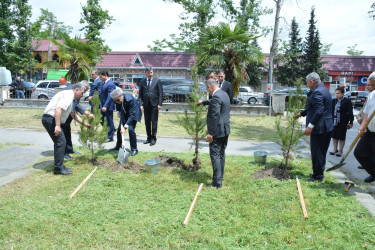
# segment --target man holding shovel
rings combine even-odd
[[[141,121],[142,113],[138,102],[132,95],[127,93],[123,93],[121,89],[115,89],[110,93],[111,97],[115,103],[120,105],[120,115],[121,127],[121,134],[123,134],[125,134],[127,128],[129,131],[129,138],[131,149],[131,156],[135,156],[138,152],[137,145],[137,140],[135,130],[136,124]],[[119,132],[117,135],[117,140],[116,148],[120,149],[122,142],[121,135],[119,136]]]
[[[363,181],[367,182],[371,182],[375,181],[375,163],[373,157],[375,154],[375,121],[373,118],[369,123],[366,131],[365,125],[370,116],[375,110],[375,71],[368,77],[367,86],[370,92],[371,90],[373,91],[369,94],[366,105],[363,111],[362,121],[359,129],[359,133],[361,137],[355,149],[354,154],[357,160],[370,175]]]

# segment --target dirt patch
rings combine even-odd
[[[275,178],[279,180],[285,180],[290,178],[290,175],[288,171],[284,169],[282,169],[276,166],[266,166],[265,168],[258,171],[253,174],[252,177],[257,179],[270,178]]]
[[[116,173],[121,172],[140,173],[138,172],[144,171],[145,167],[140,164],[136,162],[130,161],[127,162],[127,163],[123,165],[118,162],[110,163],[106,162],[103,164],[107,169],[112,171]]]
[[[176,157],[170,157],[166,155],[159,155],[155,158],[160,161],[159,166],[159,167],[166,168],[181,168],[187,171],[193,172],[199,170],[200,168],[200,163],[201,165],[200,159],[198,163],[192,164],[186,164],[181,160]]]

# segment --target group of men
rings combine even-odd
[[[118,150],[122,143],[122,136],[128,128],[132,157],[138,153],[135,129],[137,122],[141,122],[142,112],[144,112],[147,138],[144,144],[155,145],[159,111],[162,107],[163,91],[160,80],[153,76],[152,68],[146,68],[145,73],[146,77],[141,80],[139,87],[139,100],[117,88],[110,78],[107,71],[98,72],[93,70],[92,75],[93,81],[88,99],[92,101],[93,95],[97,92],[100,98],[100,107],[102,114],[106,119],[109,129],[107,141],[113,141],[113,136],[115,129],[113,122],[113,112],[115,109],[121,120],[117,130],[117,142],[116,147],[110,150]],[[225,162],[225,152],[230,132],[230,105],[233,98],[233,87],[231,83],[226,81],[224,72],[220,71],[216,74],[211,71],[207,78],[206,87],[209,94],[209,99],[204,101],[199,100],[197,105],[208,105],[207,120],[207,139],[209,143],[210,155],[213,171],[212,183],[207,186],[221,188],[223,179]],[[304,134],[310,137],[310,143],[313,172],[309,181],[323,181],[327,153],[333,128],[332,105],[332,98],[328,90],[322,83],[318,74],[313,72],[306,76],[306,84],[310,90],[305,108],[296,117],[306,116],[306,127]],[[73,99],[79,100],[87,89],[83,83],[78,83],[72,87],[69,92],[62,91],[53,98],[45,110],[42,122],[55,144],[55,174],[68,174],[72,173],[63,166],[63,159],[66,141],[59,126],[65,123],[69,115],[78,122],[83,122],[75,112],[79,110],[77,101],[73,102]],[[364,181],[369,182],[375,181],[375,163],[373,157],[375,153],[375,120],[370,122],[366,131],[364,125],[371,114],[375,109],[375,91],[372,91],[368,98],[359,132],[363,136],[359,142],[355,151],[355,156],[370,175]],[[368,89],[375,89],[375,72],[368,77]],[[86,111],[80,114],[93,115]],[[71,133],[67,129],[64,133]]]
[[[306,83],[310,91],[307,95],[308,97],[305,109],[295,117],[306,116],[306,127],[304,134],[310,137],[310,144],[313,172],[309,181],[322,181],[324,177],[324,173],[326,162],[326,156],[330,142],[333,129],[332,103],[332,98],[327,88],[321,82],[319,75],[313,71],[306,78]],[[375,71],[368,77],[367,86],[370,91],[363,114],[362,121],[358,133],[362,136],[355,149],[354,154],[357,160],[370,175],[363,181],[368,182],[375,182],[375,162],[374,158],[375,152],[375,120],[371,120],[366,129],[365,126],[367,120],[375,110]]]

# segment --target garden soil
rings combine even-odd
[[[265,168],[258,171],[251,176],[257,179],[271,178],[275,178],[279,180],[283,180],[290,179],[290,175],[287,170],[282,169],[276,166],[266,166]]]

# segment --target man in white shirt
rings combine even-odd
[[[73,173],[65,167],[63,163],[66,145],[66,141],[63,130],[61,128],[61,124],[65,122],[70,114],[77,122],[81,124],[82,120],[76,113],[74,109],[73,99],[79,100],[83,95],[85,88],[83,84],[79,83],[73,85],[72,90],[61,91],[54,96],[49,103],[45,109],[42,118],[42,123],[45,128],[50,136],[54,143],[54,174],[68,175]],[[85,124],[86,127],[90,127],[90,124]]]
[[[369,95],[363,113],[361,125],[359,129],[359,133],[363,137],[359,141],[355,149],[354,154],[357,160],[370,175],[363,181],[367,182],[371,182],[375,181],[375,135],[375,119],[371,120],[367,127],[367,131],[362,131],[364,130],[364,126],[367,121],[371,115],[375,110],[375,89]],[[370,90],[375,88],[375,71],[368,77],[367,86]]]

